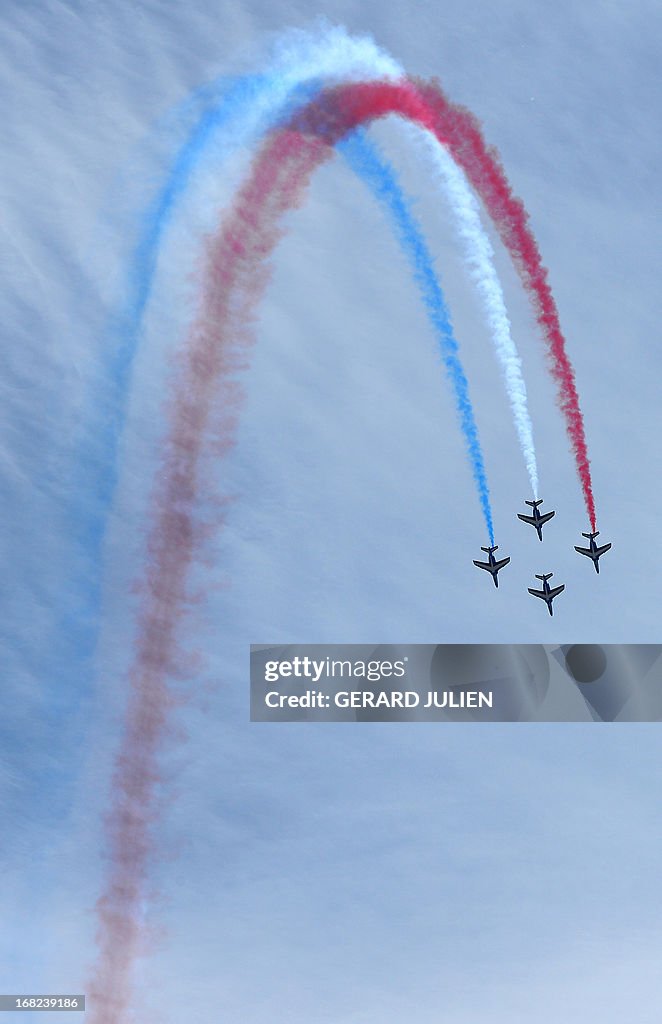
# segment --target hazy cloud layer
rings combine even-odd
[[[479,115],[531,217],[556,294],[585,416],[600,528],[613,545],[599,577],[571,549],[588,524],[539,337],[503,250],[494,244],[527,383],[544,505],[558,510],[543,543],[514,517],[529,487],[480,310],[466,278],[456,237],[432,176],[398,128],[386,122],[373,131],[411,191],[443,275],[483,434],[499,548],[513,558],[497,591],[471,564],[485,538],[449,395],[419,298],[383,214],[340,159],[318,173],[306,206],[289,222],[261,314],[237,449],[222,462],[207,452],[201,512],[214,523],[216,493],[236,494],[190,583],[204,598],[190,614],[181,642],[203,665],[176,687],[190,696],[177,718],[183,733],[166,755],[153,899],[144,914],[164,934],[140,968],[140,996],[159,1018],[195,1022],[218,1018],[336,1024],[494,1020],[653,1022],[659,1001],[659,738],[656,726],[270,727],[247,724],[249,642],[654,642],[659,639],[655,534],[660,427],[657,337],[657,198],[660,12],[657,4],[470,4],[311,3],[6,2],[0,20],[5,129],[0,439],[2,500],[2,865],[0,987],[4,992],[81,990],[90,965],[103,856],[101,824],[121,722],[138,596],[130,590],[144,558],[145,511],[164,427],[162,408],[174,354],[195,310],[202,233],[213,229],[243,169],[239,162],[226,182],[202,174],[163,245],[155,295],[134,375],[117,492],[104,549],[100,645],[93,664],[81,657],[86,595],[98,579],[83,546],[92,503],[75,456],[100,423],[109,330],[138,211],[152,192],[180,129],[163,118],[195,88],[219,75],[258,70],[274,33],[323,15],[373,37],[415,75],[438,75],[449,94]],[[534,574],[552,570],[567,585],[551,619],[525,592]]]

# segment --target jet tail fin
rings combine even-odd
[[[535,574],[537,579],[538,579],[544,582],[553,576],[553,573],[548,573],[550,574],[545,574],[541,575]]]
[[[593,533],[582,533],[582,536],[590,540],[598,536],[600,531],[597,531]]]
[[[537,507],[541,504],[542,504],[543,499],[541,499],[534,501],[530,501],[526,500],[525,503],[526,505],[535,509]]]

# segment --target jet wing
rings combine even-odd
[[[548,521],[555,515],[555,511],[551,511],[541,515],[538,520],[538,524],[542,526],[542,525]]]
[[[593,557],[593,554],[591,550],[580,546],[575,546],[575,549],[577,552],[589,557]]]
[[[551,589],[547,595],[550,599],[555,597],[565,590],[565,585],[561,585]]]
[[[529,593],[534,596],[538,597],[542,599],[546,599],[548,595],[543,591],[530,588],[527,588]]]
[[[598,557],[607,551],[612,547],[612,543],[607,544],[602,546],[596,549],[596,554]]]
[[[473,560],[474,565],[480,568],[488,571],[492,571],[493,567],[489,563]]]
[[[508,564],[511,560],[509,556],[505,558],[495,562],[494,567],[493,567],[495,571],[498,571]]]
[[[536,525],[536,521],[534,517],[523,514],[517,514],[519,519],[525,522],[534,526]]]

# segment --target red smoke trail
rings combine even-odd
[[[595,516],[583,426],[574,381],[553,297],[521,202],[513,196],[495,153],[487,148],[475,119],[465,110],[448,103],[437,85],[359,83],[326,91],[265,143],[218,236],[209,245],[201,315],[187,342],[169,415],[169,431],[153,496],[154,515],[148,541],[148,562],[130,690],[127,723],[114,777],[113,803],[107,822],[110,869],[99,905],[99,955],[90,991],[90,1024],[123,1024],[130,1019],[132,967],[143,940],[140,910],[144,902],[159,774],[158,755],[166,733],[172,698],[167,683],[176,653],[176,630],[186,604],[186,580],[198,540],[195,512],[199,460],[212,402],[220,396],[224,409],[223,448],[232,447],[241,392],[236,377],[245,364],[251,340],[250,326],[267,280],[267,262],[280,237],[282,216],[302,203],[307,183],[318,165],[333,154],[333,144],[354,127],[393,112],[429,129],[451,151],[487,207],[532,299],[549,351],[593,529]]]
[[[320,137],[333,144],[354,128],[389,114],[400,115],[429,130],[449,151],[481,198],[511,256],[531,301],[549,353],[551,372],[558,385],[558,402],[565,418],[567,431],[574,455],[592,531],[596,530],[596,515],[583,419],[580,409],[573,368],[567,354],[556,305],[524,205],[513,193],[495,149],[486,145],[478,120],[466,108],[453,104],[446,98],[437,82],[419,83],[411,81],[397,83],[378,82],[343,85],[327,89],[292,119],[292,124],[301,131]]]
[[[141,945],[140,908],[145,895],[156,791],[159,782],[158,753],[166,733],[168,709],[173,702],[166,685],[176,652],[176,629],[186,602],[186,576],[194,554],[198,533],[194,519],[198,464],[211,403],[220,396],[224,406],[224,447],[232,446],[240,393],[234,376],[244,365],[251,338],[247,326],[267,282],[266,262],[282,234],[278,224],[283,213],[299,206],[312,171],[334,151],[319,139],[306,138],[293,131],[281,131],[266,146],[246,186],[240,192],[220,234],[209,245],[202,315],[192,331],[178,376],[177,393],[170,414],[170,428],[153,497],[154,518],[148,541],[148,566],[144,588],[146,594],[139,619],[136,655],[130,677],[130,696],[126,728],[113,781],[113,805],[107,820],[109,869],[105,891],[98,904],[99,926],[99,955],[89,992],[90,1024],[122,1024],[130,1019],[132,967]]]

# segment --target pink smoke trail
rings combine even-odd
[[[400,82],[377,82],[342,85],[327,89],[292,119],[293,126],[333,144],[353,129],[390,113],[402,116],[429,130],[449,151],[482,200],[511,257],[530,300],[550,357],[550,368],[558,388],[558,403],[565,419],[567,432],[574,457],[592,530],[596,529],[596,515],[585,432],[575,381],[574,370],[567,354],[557,308],[535,238],[529,226],[527,213],[521,200],[514,195],[495,149],[485,143],[478,120],[466,109],[449,101],[437,82],[419,83],[409,80]]]
[[[225,450],[233,444],[241,392],[235,375],[244,366],[251,343],[250,326],[268,277],[267,262],[281,235],[280,218],[302,202],[308,182],[316,167],[333,154],[333,145],[351,129],[390,112],[410,119],[434,133],[464,170],[491,215],[531,297],[548,349],[593,529],[595,514],[584,430],[572,371],[551,290],[522,204],[513,195],[495,153],[486,146],[477,122],[469,112],[448,102],[437,85],[376,83],[336,87],[322,94],[265,143],[218,236],[209,245],[201,315],[188,340],[169,416],[169,432],[155,486],[143,606],[140,614],[126,728],[114,776],[113,805],[107,820],[110,867],[104,893],[99,902],[99,956],[90,989],[90,1024],[123,1024],[130,1019],[132,968],[141,946],[140,908],[145,897],[156,789],[159,782],[158,754],[166,732],[172,698],[166,682],[176,653],[176,631],[186,603],[186,578],[198,543],[195,510],[199,459],[211,404],[219,394],[226,410],[223,439]]]
[[[255,309],[268,278],[260,271],[282,234],[278,223],[283,213],[300,205],[310,174],[334,151],[322,141],[303,137],[295,132],[280,132],[266,148],[248,183],[240,192],[222,232],[209,246],[202,316],[193,329],[183,361],[162,464],[153,495],[154,520],[149,540],[144,604],[139,617],[137,649],[130,677],[130,698],[125,732],[113,779],[113,805],[107,820],[110,872],[99,905],[99,955],[90,988],[90,1024],[123,1024],[130,1009],[132,967],[141,945],[139,910],[145,891],[154,812],[155,790],[159,782],[158,755],[172,701],[166,681],[175,657],[176,626],[184,608],[187,572],[194,554],[197,530],[194,520],[198,461],[211,402],[220,394],[226,408],[225,447],[231,447],[241,392],[232,376],[243,367],[250,338],[245,325],[249,306]]]

